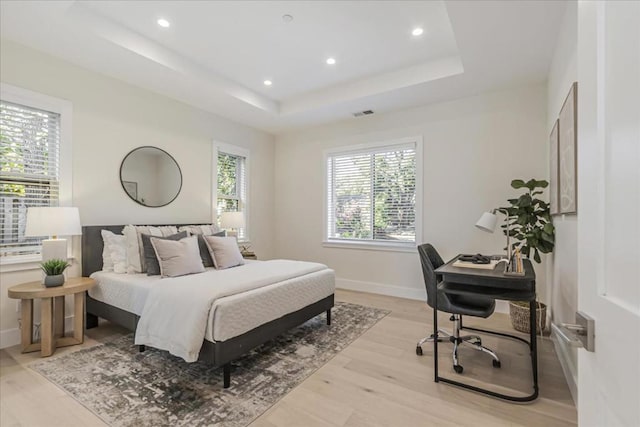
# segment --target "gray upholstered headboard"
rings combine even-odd
[[[101,234],[101,230],[108,230],[120,235],[125,225],[104,225],[102,226],[86,226],[82,227],[82,276],[87,277],[94,272],[102,270],[103,262],[102,256],[103,248],[103,240]],[[203,223],[193,223],[189,224],[168,224],[179,227],[185,225],[207,225]]]

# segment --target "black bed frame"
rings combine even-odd
[[[326,311],[326,324],[331,325],[331,309],[334,305],[334,294],[327,297],[296,311],[257,327],[243,334],[224,341],[218,342],[203,341],[198,360],[210,362],[215,366],[223,368],[223,387],[227,389],[230,385],[231,362],[256,347],[276,337],[290,329]],[[83,226],[82,243],[82,275],[87,277],[94,272],[102,269],[103,240],[101,234],[101,230],[108,230],[118,234],[122,232],[124,225],[108,225],[104,226]],[[103,318],[135,332],[139,318],[137,315],[91,298],[87,292],[86,299],[86,325],[87,329],[98,327],[98,318]],[[140,351],[144,351],[144,346],[140,346]]]

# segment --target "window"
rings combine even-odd
[[[366,145],[327,152],[326,166],[327,190],[326,243],[385,246],[389,248],[414,248],[420,232],[420,209],[421,203],[416,185],[421,182],[419,162],[421,158],[421,138],[413,138],[387,143]]]
[[[28,238],[24,236],[27,208],[35,206],[61,206],[68,205],[70,201],[70,158],[67,158],[70,141],[64,141],[68,136],[68,122],[70,118],[70,103],[8,85],[3,84],[0,99],[0,253],[3,263],[36,260],[41,250],[41,238]]]
[[[244,149],[230,145],[217,143],[214,147],[214,162],[216,173],[215,179],[217,183],[216,189],[215,204],[217,211],[217,219],[218,223],[223,212],[244,212],[246,225],[248,223],[248,174],[249,152]],[[239,241],[249,241],[248,229],[248,225],[237,230],[237,236]]]

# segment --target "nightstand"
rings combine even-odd
[[[256,259],[258,259],[255,253],[253,252],[243,252],[241,253],[244,259],[258,260]]]
[[[85,291],[97,284],[93,279],[85,277],[68,278],[62,286],[46,288],[40,281],[20,284],[9,288],[8,293],[9,298],[21,299],[22,321],[22,352],[26,353],[40,350],[43,357],[51,356],[57,347],[61,347],[79,344],[84,342],[85,316]],[[65,337],[64,323],[65,319],[65,295],[74,295],[74,331],[72,337]],[[41,298],[41,341],[36,343],[33,342],[33,302],[35,298]]]

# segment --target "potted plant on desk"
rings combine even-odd
[[[522,254],[533,259],[537,264],[541,262],[540,253],[552,253],[555,243],[555,230],[551,220],[550,208],[548,203],[536,197],[543,193],[543,189],[549,185],[548,181],[532,179],[526,182],[520,179],[511,181],[511,187],[515,189],[524,189],[525,193],[516,198],[508,199],[510,206],[505,208],[508,215],[509,226],[503,224],[504,233],[517,241],[512,244],[512,248],[519,248]],[[529,302],[516,302],[510,301],[510,316],[513,327],[519,331],[529,333]],[[540,322],[538,326],[538,333],[544,330],[546,325],[546,304],[537,301],[538,307],[536,314]]]
[[[44,278],[43,283],[46,287],[54,287],[61,286],[65,283],[65,278],[63,272],[71,264],[61,259],[52,259],[41,263],[40,267],[45,274]]]

